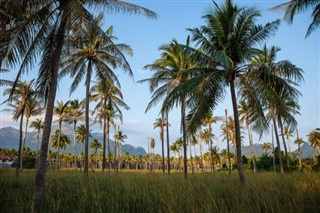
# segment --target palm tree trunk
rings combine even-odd
[[[36,135],[37,142],[36,157],[36,162],[35,166],[37,167],[39,156],[39,151],[40,137],[40,129],[38,129],[37,132],[37,137]]]
[[[251,129],[250,127],[248,117],[246,120],[246,126],[248,133],[249,141],[250,145],[250,149],[252,161],[254,170],[255,173],[256,171],[256,162],[254,154],[254,149],[252,135]]]
[[[75,157],[74,162],[75,169],[77,169],[77,165],[76,152],[76,128],[77,122],[74,122],[74,127],[73,132],[74,142],[73,146],[74,144],[74,159]]]
[[[201,169],[203,173],[204,171],[204,165],[203,150],[203,145],[202,134],[202,130],[200,125],[199,130],[199,141],[200,149],[201,163],[202,164]]]
[[[299,169],[301,172],[302,168],[302,157],[301,146],[300,141],[298,141],[298,145],[299,159]],[[297,139],[298,140],[299,140],[299,136],[298,129],[296,129]]]
[[[194,173],[194,168],[193,161],[192,152],[190,140],[188,140],[189,149],[190,153],[191,167],[192,173]]]
[[[166,114],[166,133],[167,147],[167,151],[168,167],[168,174],[170,174],[170,168],[171,170],[170,165],[170,150],[169,135],[169,124],[168,117],[169,113],[167,109]]]
[[[279,117],[278,119],[280,127],[281,134],[284,148],[285,152],[286,160],[287,167],[289,170],[289,161],[288,154],[287,150],[286,143],[285,139],[284,134],[283,126],[281,118]]]
[[[115,138],[114,145],[114,169],[116,172],[117,162],[117,141]]]
[[[45,117],[41,147],[39,162],[36,173],[35,186],[32,199],[34,204],[38,203],[45,198],[45,174],[47,165],[47,161],[49,142],[49,137],[50,137],[53,112],[54,105],[57,87],[58,71],[58,65],[60,58],[61,53],[64,42],[66,19],[67,19],[63,13],[62,18],[63,21],[60,24],[59,28],[55,37],[56,42],[56,46],[51,62],[51,72],[48,95]]]
[[[230,152],[229,137],[229,133],[228,129],[226,129],[227,136],[226,134],[227,144],[227,148],[228,162],[229,176],[231,173],[231,165]],[[227,128],[227,121],[228,117],[227,113],[227,109],[225,109],[225,116],[226,128]]]
[[[106,166],[106,139],[107,123],[105,115],[104,114],[103,121],[104,124],[103,129],[103,152],[102,167],[102,171],[104,171]]]
[[[187,142],[186,135],[185,118],[185,100],[184,96],[181,100],[181,123],[183,138],[183,144],[184,160],[184,177],[187,178]]]
[[[23,168],[23,159],[25,144],[26,143],[27,131],[28,127],[29,119],[30,118],[26,117],[26,121],[24,133],[23,137],[23,141],[21,151],[22,149],[21,153],[20,164],[20,172],[22,172]]]
[[[234,80],[231,80],[230,83],[230,89],[232,101],[234,117],[235,126],[236,140],[236,147],[237,165],[238,173],[240,181],[242,188],[244,188],[246,183],[242,165],[242,161],[241,142],[240,127],[238,110],[237,105],[237,100],[235,92],[235,84]]]
[[[108,169],[109,167],[109,173],[111,170],[111,155],[110,140],[110,136],[109,138],[110,133],[109,135],[110,129],[110,121],[111,120],[107,119],[107,128],[106,126],[107,130],[107,138],[108,154],[108,165],[109,163]]]
[[[276,167],[275,162],[275,152],[274,141],[274,137],[272,129],[271,128],[272,136],[272,143],[273,157],[273,169],[275,174],[276,170],[275,165]]]
[[[88,160],[89,142],[89,127],[90,129],[89,122],[89,106],[90,88],[91,75],[92,69],[92,65],[90,60],[88,63],[87,73],[86,84],[86,106],[85,119],[86,133],[85,140],[85,144],[84,169],[84,175],[87,179],[88,175]]]
[[[275,112],[272,112],[272,116],[274,131],[277,145],[279,149],[279,153],[280,173],[281,174],[283,175],[284,174],[283,165],[281,151],[280,146],[280,142],[279,137],[277,131],[276,119],[274,113]]]
[[[165,172],[165,166],[164,151],[164,138],[163,127],[163,123],[162,126],[160,128],[160,133],[162,148],[162,169],[164,175]]]
[[[60,147],[61,133],[61,121],[59,121],[58,134],[58,145],[57,149],[56,162],[56,171],[58,171],[58,170],[59,165],[58,167],[59,162],[58,164],[59,160],[59,155]]]
[[[19,136],[19,143],[18,156],[17,163],[18,161],[16,168],[16,177],[19,177],[20,173],[20,169],[22,168],[21,163],[20,163],[22,159],[22,155],[23,149],[22,151],[23,135],[23,121],[24,115],[24,111],[23,109],[20,119]]]

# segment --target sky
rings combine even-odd
[[[199,27],[205,23],[201,17],[206,14],[208,9],[213,6],[212,1],[208,0],[144,0],[142,1],[127,1],[151,9],[158,14],[158,19],[149,19],[143,16],[120,14],[105,14],[103,26],[106,30],[108,26],[113,25],[114,29],[114,35],[118,38],[117,43],[125,43],[131,46],[134,52],[132,57],[127,57],[134,74],[134,80],[120,70],[115,71],[119,77],[125,102],[132,108],[128,111],[123,110],[124,121],[120,128],[129,138],[124,142],[136,146],[140,146],[148,150],[147,137],[154,137],[156,142],[155,153],[161,153],[161,148],[158,129],[153,129],[153,123],[159,116],[160,105],[145,113],[146,107],[151,98],[151,94],[148,88],[148,84],[137,84],[136,81],[151,77],[151,71],[142,69],[145,65],[153,63],[160,56],[159,45],[168,44],[174,39],[181,43],[185,42],[189,32],[185,29]],[[262,0],[234,0],[237,5],[248,7],[257,7],[261,12],[262,16],[256,22],[263,25],[281,18],[281,24],[275,36],[266,41],[267,46],[275,45],[281,48],[277,56],[277,61],[284,60],[289,60],[304,71],[304,81],[298,89],[304,95],[298,100],[301,107],[300,114],[295,117],[298,122],[299,136],[306,140],[309,132],[320,126],[320,41],[319,28],[306,39],[305,35],[308,26],[311,22],[311,10],[296,15],[291,26],[283,20],[283,13],[268,10],[269,8],[286,1]],[[57,93],[56,101],[64,101],[76,99],[82,100],[85,96],[84,80],[70,97],[69,88],[72,79],[66,78],[60,81]],[[180,136],[180,112],[177,108],[169,113],[170,131],[170,141],[172,142]],[[224,116],[224,109],[228,109],[229,114],[232,115],[232,107],[229,94],[227,94],[224,101],[214,110],[213,115]],[[10,113],[0,112],[0,128],[8,126],[18,127],[18,123],[12,122]],[[213,127],[213,133],[218,137],[214,144],[222,149],[226,147],[226,143],[221,141],[222,139],[220,127],[221,123],[216,123]],[[22,80],[29,80],[37,76],[37,66],[24,76]],[[254,143],[271,142],[271,134],[260,139],[254,134]],[[14,70],[7,74],[1,74],[1,79],[14,79],[16,74]],[[103,132],[98,125],[92,127],[93,132]],[[7,98],[2,95],[4,89],[0,87],[1,103]],[[245,139],[244,145],[249,145],[249,140]],[[8,107],[4,105],[0,105],[0,110]],[[95,13],[103,11],[96,8]],[[219,4],[224,1],[215,1]],[[294,151],[296,146],[292,145]],[[260,47],[264,46],[263,42]],[[90,107],[94,106],[93,102]]]

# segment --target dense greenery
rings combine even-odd
[[[154,174],[132,173],[90,173],[90,180],[83,179],[83,174],[79,172],[62,171],[58,172],[48,172],[47,179],[47,195],[44,203],[34,212],[314,212],[320,208],[319,198],[320,194],[320,173],[292,173],[283,177],[269,173],[254,174],[250,173],[246,174],[248,187],[246,192],[242,192],[236,175],[234,172],[230,176],[225,173],[217,174],[208,174],[190,175],[186,181],[181,174],[162,175],[158,173]],[[0,200],[2,212],[30,212],[31,206],[30,199],[33,189],[34,175],[33,171],[24,172],[19,180],[14,178],[14,172],[0,170],[2,178],[0,180],[1,196]]]

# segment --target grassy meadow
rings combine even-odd
[[[93,172],[89,174],[89,180],[84,179],[83,172],[68,171],[55,172],[50,170],[47,174],[47,194],[45,202],[39,209],[32,209],[30,202],[33,190],[35,174],[34,170],[25,170],[18,180],[15,176],[14,170],[2,169],[0,173],[0,212],[130,212],[207,212],[320,212],[320,173],[293,173],[282,176],[271,173],[246,173],[247,183],[247,192],[242,192],[236,171],[230,175],[224,172],[212,174],[190,174],[186,181],[181,173],[172,174],[128,172],[110,173]]]

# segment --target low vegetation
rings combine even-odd
[[[30,199],[33,192],[34,182],[34,170],[24,171],[18,180],[12,170],[4,169],[0,171],[1,176],[0,181],[0,206],[1,212],[314,212],[320,209],[320,173],[314,172],[294,173],[282,175],[264,172],[260,173],[246,173],[247,183],[246,192],[242,192],[236,171],[229,175],[224,172],[212,174],[208,173],[189,175],[187,180],[180,174],[163,175],[159,173],[133,172],[108,173],[94,172],[90,173],[90,179],[83,179],[83,172],[70,171],[48,172],[46,185],[47,193],[44,203],[37,209],[32,209]]]

